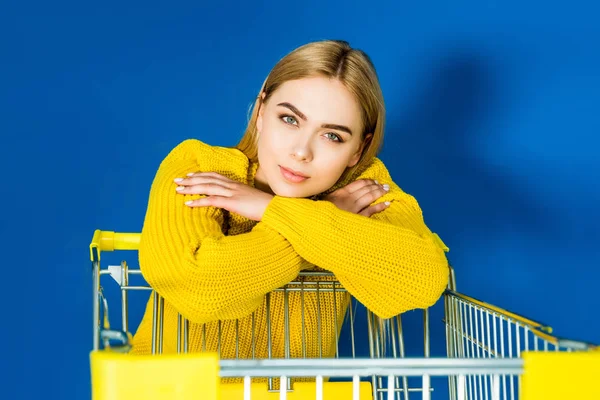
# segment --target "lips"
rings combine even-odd
[[[304,181],[309,178],[309,177],[302,173],[297,171],[293,170],[280,166],[279,166],[283,177],[288,181],[294,183],[299,183]]]
[[[308,176],[300,172],[287,168],[281,166],[281,168],[297,176],[304,177],[304,178],[308,178]]]

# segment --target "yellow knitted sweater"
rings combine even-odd
[[[366,217],[340,210],[329,201],[274,196],[259,223],[215,207],[189,208],[184,202],[201,196],[176,194],[174,179],[190,172],[211,171],[253,186],[257,166],[237,149],[210,146],[197,140],[186,140],[173,149],[160,165],[151,188],[139,248],[140,268],[145,279],[165,300],[163,353],[176,352],[177,311],[189,320],[189,351],[220,351],[223,358],[267,357],[266,294],[294,280],[302,270],[316,266],[332,272],[349,293],[379,317],[388,318],[412,309],[429,307],[437,301],[447,284],[449,270],[444,251],[424,222],[420,208],[413,197],[405,193],[394,183],[382,162],[377,158],[366,168],[331,188],[330,192],[357,179],[374,179],[390,185],[390,191],[376,202],[390,201],[391,205],[382,212]],[[289,294],[290,357],[302,357],[302,342],[306,342],[306,357],[332,356],[335,350],[335,326],[341,327],[349,296],[336,293],[335,316],[333,293],[321,293],[318,305],[314,292],[306,293],[302,302],[298,291]],[[280,291],[270,296],[270,312],[273,358],[284,357],[284,299]],[[148,354],[151,350],[152,296],[134,338],[132,354]],[[322,316],[319,324],[316,318],[317,306]],[[304,336],[301,321],[304,313]]]

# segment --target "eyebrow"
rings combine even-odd
[[[289,109],[296,114],[305,121],[309,120],[308,119],[305,114],[300,111],[293,105],[287,102],[283,102],[276,105],[284,107]],[[346,126],[337,124],[331,124],[327,123],[321,125],[322,128],[331,129],[342,131],[352,135],[352,131]]]

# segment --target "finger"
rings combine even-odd
[[[177,193],[182,194],[192,195],[196,194],[212,196],[217,196],[230,197],[233,195],[233,191],[219,183],[216,183],[206,183],[198,184],[190,186],[177,186],[175,189]]]
[[[360,210],[368,206],[386,194],[388,192],[379,185],[371,185],[363,190],[355,192],[356,193],[352,195],[356,197],[354,201],[356,207]]]
[[[232,181],[232,180],[221,174],[214,172],[191,172],[193,173],[188,173],[187,176],[188,178],[193,177],[210,177],[225,181]]]
[[[192,208],[205,207],[211,206],[219,208],[225,208],[226,204],[227,198],[219,196],[209,196],[202,198],[185,202],[185,205]]]
[[[391,202],[384,202],[371,206],[370,206],[366,208],[359,213],[359,215],[361,215],[369,217],[377,213],[381,212],[389,207],[390,203]]]
[[[232,184],[236,182],[221,179],[213,176],[197,175],[199,176],[194,176],[183,179],[183,178],[173,180],[180,186],[191,186],[205,184],[217,184],[227,188],[232,188]]]
[[[352,198],[357,199],[358,199],[371,192],[375,191],[379,191],[383,190],[383,186],[378,184],[369,184],[351,193],[352,194]]]
[[[361,179],[356,181],[355,181],[344,187],[348,192],[352,194],[353,193],[368,186],[374,185],[378,185],[378,181],[369,179]]]

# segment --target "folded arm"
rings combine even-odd
[[[174,179],[198,170],[206,170],[213,167],[197,160],[202,144],[194,141],[187,141],[175,148],[163,161],[152,184],[147,211],[141,236],[139,252],[140,268],[147,282],[185,317],[199,323],[219,319],[230,319],[242,317],[252,312],[261,304],[264,294],[282,286],[295,278],[306,263],[294,250],[291,245],[282,235],[259,222],[251,232],[233,236],[224,236],[222,229],[224,218],[223,210],[213,207],[190,208],[184,205],[185,201],[199,196],[182,196],[176,193]]]
[[[413,197],[405,193],[393,183],[382,163],[378,161],[368,173],[358,178],[376,179],[381,183],[390,183],[390,192],[376,202],[388,201],[392,204],[387,209],[368,218],[340,210],[329,202],[276,197],[270,202],[262,221],[285,237],[300,256],[309,262],[333,272],[340,281],[357,299],[378,316],[388,318],[411,309],[429,307],[437,301],[447,285],[449,269],[444,250],[424,222],[419,206]]]

